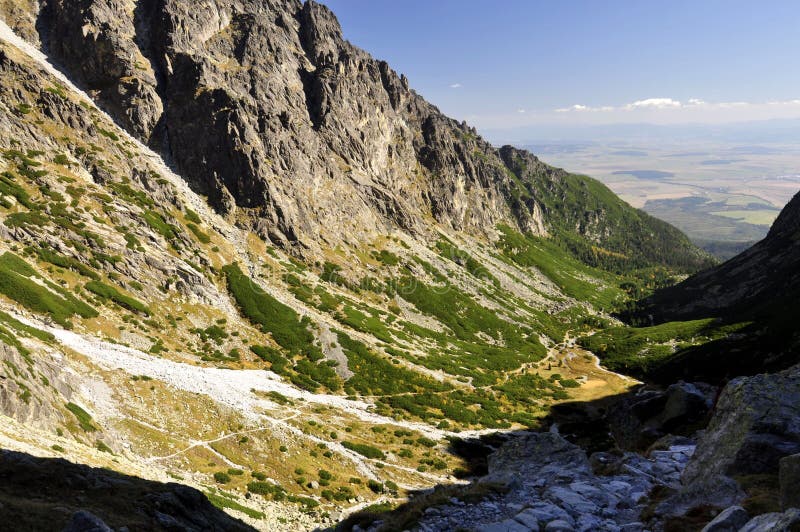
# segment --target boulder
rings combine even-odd
[[[561,508],[553,504],[541,502],[536,504],[531,507],[526,509],[515,516],[516,520],[533,530],[538,530],[551,521],[560,520],[571,522],[572,520],[568,513]]]
[[[684,487],[676,493],[658,504],[655,514],[664,517],[677,517],[686,516],[691,510],[702,507],[708,507],[722,509],[741,503],[745,499],[745,494],[734,480],[721,475],[712,475]]]
[[[81,510],[74,513],[71,519],[62,532],[113,532],[113,530],[101,519],[92,513],[85,510]]]
[[[478,528],[476,532],[530,532],[530,528],[512,519],[503,520],[505,521],[484,525]]]
[[[781,504],[783,509],[796,508],[800,508],[800,454],[795,454],[781,459],[779,463],[779,476],[780,484]]]
[[[749,520],[749,516],[746,510],[740,506],[731,506],[723,511],[702,529],[702,532],[738,532]]]
[[[586,454],[582,449],[566,440],[558,434],[549,433],[532,433],[523,437],[514,438],[488,457],[488,475],[485,481],[507,483],[530,483],[538,479],[567,480],[591,474],[591,468]]]
[[[611,409],[607,417],[612,436],[619,447],[626,450],[634,450],[645,449],[668,434],[688,435],[694,432],[707,417],[711,409],[714,387],[701,383],[679,382],[670,386],[664,391],[643,389],[630,397],[622,400]]]
[[[683,474],[682,481],[689,484],[713,475],[777,474],[780,458],[800,452],[800,365],[780,373],[738,378],[731,381],[723,390],[712,418]]]
[[[567,522],[562,520],[554,520],[547,524],[544,528],[545,532],[574,532],[575,529]]]
[[[775,532],[795,532],[800,529],[800,509],[792,508],[782,513],[770,513],[759,515],[748,522],[741,528],[739,532],[762,532],[766,531]]]

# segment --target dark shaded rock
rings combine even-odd
[[[781,499],[781,505],[784,509],[793,508],[800,508],[800,454],[795,454],[781,459],[779,463],[779,475]]]
[[[746,510],[739,506],[731,506],[723,511],[702,529],[702,532],[738,532],[750,519]]]
[[[112,529],[105,524],[101,519],[89,512],[81,510],[73,514],[72,518],[62,532],[112,532]]]
[[[735,379],[728,384],[721,395],[710,423],[698,443],[697,449],[684,472],[683,481],[690,484],[712,475],[778,474],[779,459],[800,452],[800,366],[777,374]]]
[[[671,434],[687,436],[691,434],[703,425],[707,419],[712,403],[713,387],[700,383],[679,382],[670,386],[664,391],[643,389],[631,396],[621,400],[610,409],[607,418],[612,436],[619,447],[626,450],[644,450],[666,435]]]
[[[762,532],[766,531],[773,532],[795,532],[800,529],[800,509],[792,508],[783,513],[769,513],[760,515],[755,517],[744,525],[738,532]]]
[[[557,474],[561,471],[568,471],[572,474],[589,474],[591,469],[588,459],[584,451],[577,446],[572,444],[557,434],[549,433],[532,433],[523,437],[514,438],[505,444],[488,458],[489,475],[486,477],[486,481],[511,483],[516,480],[532,479],[550,474]]]
[[[655,511],[656,515],[669,518],[685,516],[695,509],[700,508],[715,508],[720,510],[740,503],[745,498],[745,494],[734,480],[720,475],[709,475],[698,481],[682,488],[676,493],[658,504]]]

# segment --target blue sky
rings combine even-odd
[[[412,87],[448,114],[482,128],[504,128],[546,123],[576,125],[643,122],[660,124],[717,123],[800,117],[800,0],[695,0],[691,1],[613,0],[323,0],[339,18],[346,38],[408,76]]]

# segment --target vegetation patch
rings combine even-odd
[[[722,338],[748,325],[747,323],[726,325],[713,318],[680,322],[671,322],[649,327],[614,327],[579,339],[578,343],[601,358],[606,366],[613,370],[641,376],[655,369],[670,359],[677,353],[683,350]]]
[[[10,252],[0,255],[0,292],[32,311],[49,315],[57,323],[65,327],[72,327],[68,319],[75,315],[85,318],[90,318],[98,316],[97,311],[68,292],[63,288],[39,276],[32,267],[19,257]]]
[[[86,289],[95,294],[105,301],[110,300],[120,306],[129,310],[147,315],[151,314],[149,307],[132,297],[121,293],[114,287],[98,281],[91,281],[85,284]]]
[[[386,456],[384,452],[373,446],[365,444],[362,444],[350,441],[342,441],[342,446],[359,454],[368,458],[374,459],[385,460]]]
[[[86,432],[94,432],[98,429],[93,425],[91,416],[81,407],[74,403],[70,402],[66,404],[66,408],[75,416],[81,428]]]

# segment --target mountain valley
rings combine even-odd
[[[677,229],[625,203],[599,181],[550,166],[524,149],[491,146],[473,128],[443,115],[409,87],[408,79],[345,40],[334,14],[315,1],[176,0],[0,1],[0,480],[0,516],[28,530],[212,530],[416,529],[551,530],[557,520],[570,530],[673,530],[704,525],[738,503],[755,519],[800,523],[794,503],[781,504],[784,460],[798,456],[798,387],[795,312],[798,198],[781,212],[766,239],[722,265]],[[771,451],[763,467],[745,471],[739,448]],[[699,468],[707,467],[724,480],[698,496]],[[725,427],[747,425],[744,441],[732,441]],[[758,397],[756,412],[743,413],[742,394]]]

